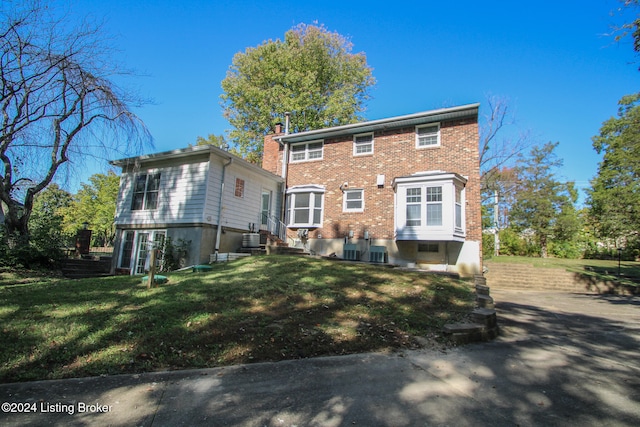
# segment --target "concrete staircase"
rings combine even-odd
[[[488,283],[494,290],[503,289],[515,289],[549,291],[588,293],[626,293],[625,289],[620,288],[619,284],[614,281],[597,281],[590,275],[571,272],[558,268],[539,268],[529,264],[505,263],[485,261],[484,265],[489,269],[485,274]]]
[[[474,281],[476,292],[476,308],[472,311],[471,316],[472,322],[464,323],[448,324],[444,326],[443,331],[448,337],[458,344],[464,344],[473,342],[488,341],[497,337],[499,332],[495,307],[493,299],[490,295],[490,289],[486,284],[486,278],[481,275],[476,275]]]

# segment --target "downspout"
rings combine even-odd
[[[231,156],[228,160],[228,163],[223,164],[222,172],[222,176],[220,189],[219,200],[219,205],[217,219],[216,241],[215,244],[215,260],[217,263],[218,258],[221,236],[221,232],[222,228],[221,224],[222,210],[222,204],[225,184],[226,168],[233,162],[233,158]]]
[[[289,144],[279,141],[283,146],[282,173],[282,177],[284,180],[282,192],[281,205],[281,213],[280,217],[283,223],[286,217],[286,202],[287,180],[288,166],[289,148]],[[290,112],[285,112],[285,136],[289,134],[290,120]]]

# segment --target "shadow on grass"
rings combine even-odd
[[[469,284],[445,278],[372,266],[337,264],[328,261],[290,257],[257,257],[215,266],[211,273],[186,273],[169,275],[169,284],[148,290],[138,277],[117,277],[71,281],[58,281],[30,286],[0,288],[0,320],[4,328],[0,341],[0,378],[2,382],[141,372],[163,369],[178,369],[223,366],[232,364],[346,354],[387,349],[414,348],[418,346],[415,336],[436,336],[444,324],[460,319],[470,311],[474,299]]]
[[[406,352],[401,358],[370,353],[346,358],[322,358],[293,363],[257,364],[210,371],[162,373],[125,379],[119,376],[83,380],[83,400],[120,403],[108,414],[79,414],[73,418],[58,414],[40,414],[40,420],[58,424],[72,420],[77,425],[209,425],[213,426],[292,425],[326,426],[335,425],[410,426],[414,425],[507,426],[521,425],[590,426],[610,425],[635,426],[640,420],[640,382],[638,375],[637,349],[640,344],[640,332],[635,323],[637,297],[621,297],[567,294],[563,295],[526,295],[518,291],[510,300],[496,301],[504,337],[492,342],[472,345],[450,352]],[[65,381],[0,386],[1,391],[12,391],[11,399],[20,402],[30,398],[64,402],[70,392]],[[620,310],[611,310],[607,304],[611,301],[628,301]],[[11,414],[10,426],[25,420],[24,414]],[[126,410],[134,405],[136,410]]]

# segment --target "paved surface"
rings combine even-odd
[[[493,342],[465,346],[446,352],[421,350],[390,354],[369,354],[239,366],[216,369],[0,385],[0,402],[27,404],[33,413],[0,413],[0,426],[54,425],[59,426],[394,426],[636,426],[640,425],[640,297],[624,297],[492,290],[503,334]]]

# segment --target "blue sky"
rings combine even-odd
[[[549,1],[526,2],[506,1],[406,1],[386,2],[364,1],[183,1],[61,0],[75,15],[89,14],[105,22],[105,30],[114,36],[113,43],[118,50],[113,58],[142,76],[126,83],[155,103],[135,111],[149,127],[155,142],[154,152],[185,147],[207,133],[222,134],[229,129],[220,106],[221,83],[234,54],[269,39],[283,38],[285,32],[296,24],[317,22],[350,38],[356,52],[365,52],[377,82],[365,115],[369,120],[476,102],[481,102],[481,114],[486,113],[486,95],[506,97],[517,121],[508,133],[530,132],[535,142],[559,141],[558,156],[564,160],[563,179],[576,181],[580,189],[596,174],[599,157],[591,147],[591,138],[597,134],[603,121],[616,114],[618,99],[640,89],[640,72],[629,39],[617,44],[610,35],[611,26],[632,20],[631,10],[624,14],[614,13],[622,3],[615,0]]]

